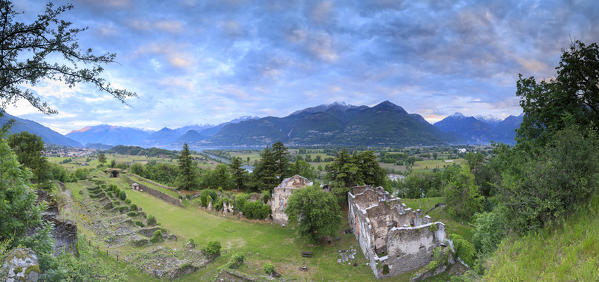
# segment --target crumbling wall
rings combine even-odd
[[[273,193],[270,201],[271,209],[271,213],[274,223],[279,224],[287,224],[288,218],[284,211],[287,206],[287,202],[289,198],[295,191],[304,187],[312,184],[309,180],[303,177],[298,175],[294,175],[294,176],[284,179],[281,184],[273,189]]]
[[[432,258],[433,249],[443,243],[445,239],[445,226],[440,222],[430,223],[430,216],[423,217],[420,210],[415,211],[402,204],[400,199],[392,197],[380,187],[375,188],[360,186],[353,189],[348,195],[348,221],[373,272],[377,278],[388,277],[412,271],[428,264]]]

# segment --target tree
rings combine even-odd
[[[277,177],[277,167],[275,159],[273,154],[269,147],[266,147],[262,152],[260,161],[256,165],[253,174],[254,178],[255,177],[257,188],[261,190],[271,190],[278,185],[279,181],[280,181]]]
[[[309,237],[312,241],[317,242],[319,238],[326,236],[335,236],[341,223],[341,210],[335,198],[332,194],[326,192],[316,185],[314,185],[299,190],[293,193],[288,200],[288,205],[284,212],[289,216],[289,224],[293,224],[297,223],[299,236]]]
[[[289,154],[287,149],[282,142],[277,142],[272,145],[272,154],[275,165],[275,173],[278,178],[282,180],[284,178],[289,177],[289,163],[288,156]]]
[[[233,157],[229,166],[231,171],[232,177],[235,184],[236,189],[240,190],[245,188],[245,180],[247,176],[247,171],[243,168],[242,167],[242,162],[241,158],[237,157]]]
[[[314,179],[315,175],[314,171],[308,162],[305,161],[298,157],[295,162],[291,165],[290,169],[291,173],[295,175],[295,174],[303,176],[309,179]]]
[[[373,151],[364,151],[354,156],[354,161],[358,167],[360,173],[359,178],[365,184],[376,186],[382,186],[386,176],[385,171],[381,168]]]
[[[99,153],[98,158],[99,163],[103,165],[105,165],[103,164],[107,161],[106,157],[104,153]]]
[[[190,151],[188,147],[187,143],[184,143],[180,156],[178,160],[179,171],[179,175],[177,181],[179,189],[183,189],[190,190],[194,188],[195,184],[195,176],[193,168],[193,164]]]
[[[91,48],[81,52],[77,39],[77,35],[86,29],[71,27],[72,23],[63,19],[63,14],[74,7],[70,5],[55,6],[49,1],[44,12],[37,16],[33,22],[29,23],[20,22],[18,16],[19,12],[14,10],[14,6],[10,0],[0,0],[0,109],[9,104],[13,104],[22,99],[26,100],[33,106],[45,114],[57,112],[25,85],[34,85],[45,79],[60,81],[71,87],[83,82],[90,83],[98,89],[111,95],[123,102],[128,97],[132,97],[137,94],[126,90],[113,88],[101,75],[104,69],[102,65],[113,63],[116,56],[112,53],[101,55],[94,55]]]
[[[569,49],[563,51],[560,63],[557,68],[557,75],[555,79],[537,82],[534,77],[523,78],[521,74],[517,83],[517,94],[520,98],[520,104],[524,113],[523,121],[517,133],[519,143],[525,140],[539,142],[543,144],[547,142],[552,134],[573,124],[578,125],[581,129],[590,128],[599,131],[599,46],[595,43],[588,45],[576,40]]]
[[[43,155],[44,147],[44,143],[39,136],[26,132],[23,132],[8,136],[8,144],[17,155],[19,163],[20,163],[31,169],[33,173],[33,180],[37,183],[42,183],[46,181],[51,177],[47,160]]]
[[[444,192],[449,213],[454,216],[466,219],[470,219],[474,214],[482,210],[483,198],[479,193],[479,188],[475,183],[474,177],[467,165],[460,170],[460,171],[445,187]]]

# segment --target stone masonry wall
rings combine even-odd
[[[142,184],[138,183],[140,188],[144,191],[143,192],[147,193],[153,196],[173,205],[181,207],[183,206],[180,200],[172,197],[166,194],[159,191],[146,186]],[[125,178],[128,184],[130,185],[138,182],[136,182],[127,176],[125,174]]]

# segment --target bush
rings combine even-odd
[[[445,186],[444,192],[448,211],[452,216],[469,220],[476,212],[480,212],[482,210],[484,197],[479,194],[479,188],[475,183],[475,178],[468,166],[464,166],[458,174],[454,176],[452,180]]]
[[[196,247],[195,241],[193,239],[189,239],[186,243],[185,246],[190,248],[192,249]]]
[[[262,202],[266,204],[270,199],[271,198],[271,194],[270,190],[265,190],[261,192],[261,196]]]
[[[273,275],[275,272],[275,268],[273,264],[269,263],[268,263],[264,265],[264,270],[266,274]]]
[[[228,267],[233,269],[238,268],[244,263],[245,258],[243,254],[237,253],[231,257],[231,258],[228,264]]]
[[[148,216],[147,220],[147,224],[148,226],[152,226],[156,225],[156,220],[154,216]]]
[[[123,191],[119,191],[119,198],[124,201],[127,197],[125,192]]]
[[[248,201],[249,195],[248,195],[244,193],[240,193],[235,196],[235,209],[238,211],[243,211],[245,205]]]
[[[127,216],[132,217],[134,217],[138,215],[139,214],[135,211],[129,211],[127,214]]]
[[[205,189],[201,191],[200,196],[200,202],[201,206],[206,207],[208,207],[209,202],[211,201],[215,202],[216,199],[217,201],[218,196],[217,192],[215,190],[209,189]]]
[[[126,199],[124,200],[126,204],[131,204],[131,200],[130,199]]]
[[[122,206],[118,207],[119,212],[123,213],[124,212],[129,210],[129,207],[127,206]]]
[[[138,206],[137,208],[136,204],[131,204],[130,206],[130,210],[135,211],[139,210],[138,209]]]
[[[160,230],[156,230],[153,234],[150,240],[150,242],[154,243],[161,242],[163,239],[162,231]]]
[[[139,226],[140,227],[144,227],[145,225],[140,221],[135,221],[135,225]]]
[[[210,241],[204,249],[202,249],[203,253],[208,256],[212,258],[214,258],[220,256],[221,245],[220,242],[216,241]]]
[[[246,202],[244,206],[243,207],[243,212],[244,216],[250,219],[264,219],[268,217],[270,215],[271,211],[271,207],[259,201],[255,201],[257,202]]]
[[[472,241],[478,253],[485,255],[493,253],[501,241],[506,236],[508,224],[506,216],[504,211],[505,207],[499,206],[492,210],[494,211],[476,214],[473,221],[475,226]]]
[[[117,188],[118,187],[114,184],[110,184],[109,186],[109,190],[114,191],[112,192],[116,192]]]
[[[474,265],[475,255],[475,249],[473,245],[458,234],[450,234],[449,238],[453,241],[454,246],[456,254],[461,259],[467,264],[471,267]]]

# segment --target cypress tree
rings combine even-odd
[[[191,155],[187,143],[184,143],[182,151],[178,161],[179,169],[179,175],[178,188],[183,189],[190,190],[194,185],[194,180],[193,165]]]

